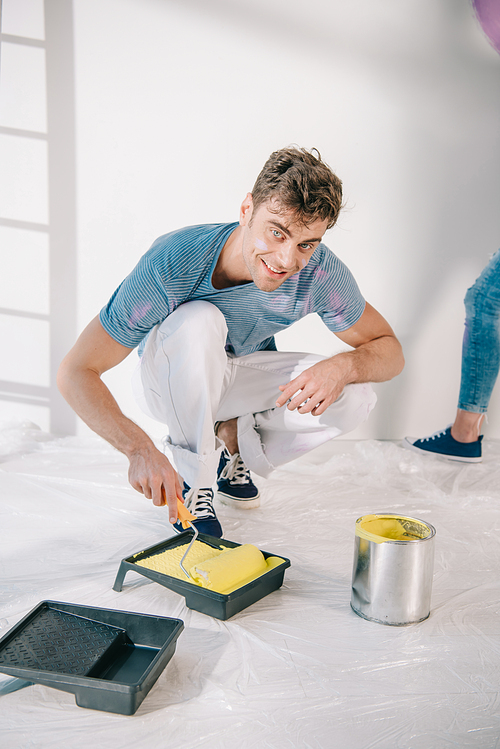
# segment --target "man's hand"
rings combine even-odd
[[[288,383],[278,387],[283,392],[276,402],[277,407],[285,405],[290,400],[287,406],[289,410],[297,409],[300,414],[311,413],[315,416],[321,415],[341,394],[348,381],[348,367],[342,365],[344,358],[340,355],[318,362]]]
[[[182,497],[179,477],[167,458],[156,448],[153,442],[141,428],[125,416],[101,378],[102,373],[114,367],[126,358],[132,350],[114,341],[103,329],[96,317],[82,333],[75,345],[60,365],[58,376],[59,389],[70,405],[92,430],[100,435],[129,459],[129,480],[134,489],[142,493],[157,506],[168,504],[170,522],[175,523],[177,519],[177,499]]]
[[[130,464],[128,476],[131,486],[152,501],[155,506],[168,505],[169,517],[169,522],[175,523],[177,519],[177,499],[182,499],[182,490],[179,476],[164,454],[152,446],[151,450],[132,453],[129,457]]]
[[[358,322],[347,330],[335,335],[355,350],[340,353],[328,359],[318,362],[288,383],[278,388],[283,392],[276,402],[278,408],[289,402],[287,408],[303,414],[308,413],[319,416],[339,397],[347,384],[369,382],[382,382],[390,379],[400,373],[404,365],[404,359],[400,344],[386,320],[370,305],[366,303],[365,310]]]

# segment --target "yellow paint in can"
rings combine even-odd
[[[390,541],[411,541],[424,539],[432,535],[432,529],[427,525],[421,521],[404,516],[385,514],[368,514],[357,519],[355,529],[356,535],[363,539],[377,543],[384,543]]]

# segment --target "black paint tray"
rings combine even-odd
[[[227,619],[274,591],[280,588],[283,583],[285,569],[290,567],[290,560],[281,556],[262,551],[263,557],[278,556],[284,562],[261,576],[228,594],[222,594],[200,587],[193,583],[151,570],[136,564],[136,562],[190,541],[193,534],[193,530],[187,530],[154,546],[136,553],[122,560],[113,587],[115,591],[121,592],[125,575],[130,571],[136,572],[184,596],[187,607],[222,620]],[[216,548],[224,547],[235,548],[241,544],[199,533],[198,540]]]
[[[135,712],[173,655],[176,647],[176,641],[184,626],[181,620],[52,601],[42,601],[13,628],[0,639],[0,672],[75,694],[76,705],[130,716]]]

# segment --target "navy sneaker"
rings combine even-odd
[[[421,453],[430,453],[449,460],[472,463],[478,463],[482,461],[482,453],[481,444],[483,436],[479,436],[479,439],[471,443],[466,443],[460,442],[454,439],[451,434],[451,425],[447,428],[422,439],[407,437],[403,440],[403,446],[414,451]]]
[[[182,494],[186,508],[198,519],[192,522],[199,532],[219,538],[223,536],[222,528],[214,510],[213,503],[213,498],[214,494],[212,488],[192,489],[184,482],[184,485]],[[174,527],[179,533],[184,530],[180,521],[174,523]]]
[[[224,504],[245,509],[255,508],[260,506],[260,494],[258,489],[252,481],[250,472],[246,467],[239,453],[231,455],[225,447],[221,454],[218,470],[218,478],[217,483],[218,489],[217,498]]]

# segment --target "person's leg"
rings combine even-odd
[[[462,351],[461,381],[456,419],[451,428],[451,435],[459,442],[472,442],[478,439],[481,424],[488,407],[492,392],[498,376],[500,365],[500,250],[492,258],[474,284],[468,290],[464,299],[466,314]]]
[[[475,412],[457,409],[456,417],[451,427],[450,432],[453,438],[457,441],[463,443],[472,443],[478,441],[480,435],[482,423],[485,417],[485,413],[475,413]]]
[[[226,421],[217,421],[215,425],[215,433],[223,441],[225,446],[221,454],[218,471],[217,484],[218,490],[217,497],[222,503],[242,509],[252,509],[260,506],[260,491],[252,479],[250,471],[244,462],[239,452],[238,433],[238,418],[233,418]]]
[[[468,290],[464,299],[466,313],[465,326],[462,348],[461,380],[457,414],[452,425],[427,437],[419,439],[410,437],[405,438],[403,445],[421,453],[429,453],[452,460],[464,462],[481,462],[482,456],[480,429],[488,407],[492,392],[498,376],[500,365],[500,250],[492,258],[473,285]]]
[[[223,445],[214,433],[215,416],[223,388],[227,364],[225,348],[227,328],[223,315],[214,305],[201,301],[194,301],[182,305],[163,322],[152,330],[147,341],[138,371],[134,375],[134,392],[139,404],[147,414],[167,425],[169,433],[165,440],[172,452],[177,471],[185,482],[183,496],[186,506],[199,520],[194,523],[201,532],[220,537],[222,530],[213,507],[213,489]],[[180,524],[176,524],[176,529],[181,530]]]
[[[145,401],[151,416],[168,426],[169,435],[167,440],[172,451],[178,472],[190,487],[204,487],[211,486],[215,478],[222,445],[214,433],[214,423],[223,387],[227,363],[225,348],[227,328],[223,314],[213,305],[203,301],[193,301],[180,306],[161,324],[155,327],[149,337],[141,360],[140,371]]]
[[[237,417],[238,449],[245,464],[257,474],[266,477],[277,467],[306,453],[327,441],[352,430],[365,421],[377,401],[370,384],[348,385],[340,397],[320,416],[289,411],[286,407],[276,408],[275,403],[280,394],[279,385],[285,384],[324,357],[296,352],[275,352],[263,351],[244,357],[235,357],[230,360],[231,374],[230,381],[219,407],[217,419],[223,422],[218,432],[222,439],[226,439],[224,429],[230,428],[231,439],[234,439],[234,423],[230,421]]]

